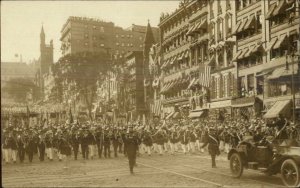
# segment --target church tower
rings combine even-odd
[[[53,42],[51,39],[50,44],[51,45],[46,45],[45,38],[45,34],[43,26],[42,27],[40,35],[40,70],[41,76],[49,72],[49,67],[50,69],[51,64],[53,64]]]

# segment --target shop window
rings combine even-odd
[[[249,96],[253,96],[254,94],[254,74],[250,74],[252,75],[248,75],[247,77],[248,81],[247,79],[248,85],[248,92]]]
[[[246,93],[245,81],[245,77],[239,77],[238,79],[239,85],[239,87],[238,91],[240,91],[240,96],[245,97]]]
[[[224,61],[223,50],[220,50],[218,56],[218,66],[219,68],[223,68],[224,66]]]
[[[229,46],[227,49],[227,62],[228,66],[231,66],[232,64],[233,52],[231,48]]]
[[[260,76],[256,78],[257,82],[256,87],[257,88],[256,91],[257,95],[259,95],[263,94],[264,79],[264,77],[262,76]]]

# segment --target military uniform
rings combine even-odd
[[[218,136],[215,132],[215,129],[212,129],[211,127],[210,131],[211,132],[207,134],[206,137],[203,147],[202,145],[201,148],[205,147],[208,143],[208,149],[210,156],[211,154],[212,164],[212,168],[216,168],[216,166],[215,157],[220,154],[219,145],[219,140]]]
[[[127,154],[129,162],[130,173],[133,174],[133,168],[136,163],[136,157],[138,146],[138,140],[137,135],[132,132],[134,131],[130,131],[127,135],[126,133],[126,145]]]

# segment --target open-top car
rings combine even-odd
[[[260,170],[264,172],[268,175],[272,175],[280,173],[282,178],[283,183],[287,186],[296,187],[300,187],[300,146],[298,142],[290,140],[273,140],[273,137],[265,138],[263,142],[259,143],[254,143],[250,137],[246,140],[242,142],[235,148],[231,149],[228,155],[228,160],[230,160],[230,166],[231,172],[233,177],[239,178],[242,174],[244,168],[249,169]]]

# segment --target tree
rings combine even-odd
[[[26,103],[28,98],[27,99],[28,94],[31,94],[33,98],[34,97],[37,91],[37,88],[33,81],[29,78],[26,78],[21,77],[17,78],[13,78],[7,81],[2,91],[12,98],[17,102],[24,103]]]
[[[97,83],[98,80],[101,83],[104,79],[108,71],[113,67],[111,63],[109,54],[101,52],[94,53],[92,52],[81,52],[79,53],[69,54],[59,59],[56,69],[54,71],[55,78],[57,79],[57,83],[62,83],[62,87],[64,90],[65,86],[69,86],[73,93],[77,93],[81,98],[82,96],[84,100],[89,113],[89,117],[92,118],[91,114],[93,106],[93,101],[94,103],[96,97]]]

